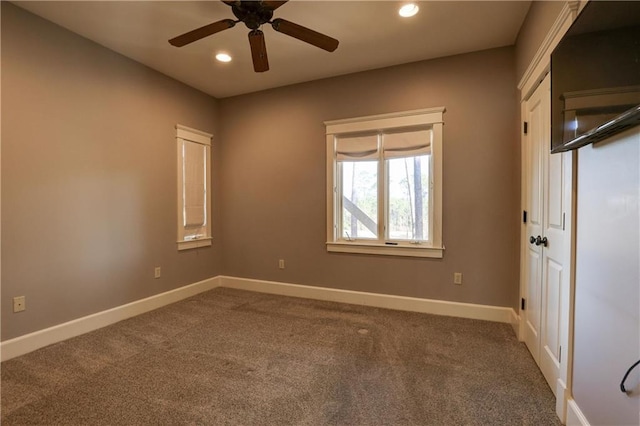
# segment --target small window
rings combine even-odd
[[[424,257],[442,257],[441,207],[442,169],[442,118],[444,107],[425,110],[326,122],[327,144],[327,251]]]
[[[209,187],[210,181],[210,152],[212,135],[177,124],[176,129],[178,174],[177,172],[178,190],[178,250],[207,246],[211,246],[211,218],[210,207],[211,203]]]

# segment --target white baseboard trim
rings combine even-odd
[[[361,305],[398,310],[484,320],[506,323],[512,323],[512,317],[516,315],[512,308],[435,300],[391,295],[335,289],[252,279],[222,276],[220,285],[224,287],[288,296]]]
[[[224,276],[217,276],[199,282],[77,319],[15,338],[0,343],[0,360],[5,361],[36,350],[101,328],[173,303],[220,286],[265,293],[352,304],[415,312],[509,323],[517,330],[519,319],[514,310],[510,308],[455,302],[362,292],[268,281]]]
[[[567,414],[566,425],[569,426],[590,426],[590,425],[586,418],[578,406],[574,399],[569,399],[567,409]]]
[[[522,340],[520,334],[520,323],[521,319],[514,309],[511,309],[510,316],[510,323],[518,340]]]
[[[562,379],[558,378],[556,384],[556,413],[558,417],[563,424],[567,424],[567,411],[569,396],[567,387],[565,383]]]
[[[0,343],[0,360],[4,361],[33,351],[52,344],[89,332],[170,304],[220,286],[220,277],[218,276],[188,285],[166,292],[133,302],[38,331],[12,339]]]

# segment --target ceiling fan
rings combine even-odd
[[[336,51],[339,41],[330,37],[294,23],[280,18],[272,19],[274,11],[289,1],[245,0],[228,1],[220,0],[225,4],[229,5],[237,20],[224,19],[193,30],[169,40],[170,45],[181,47],[224,30],[234,27],[236,23],[242,22],[251,30],[248,35],[255,72],[263,72],[269,69],[268,60],[264,35],[260,28],[265,23],[271,24],[275,30],[330,52]]]

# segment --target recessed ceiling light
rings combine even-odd
[[[409,17],[413,16],[418,13],[419,9],[418,5],[414,3],[410,3],[403,5],[399,10],[399,15],[403,17]]]
[[[225,53],[217,53],[215,57],[218,61],[223,62],[229,62],[233,59],[232,58],[229,54]]]

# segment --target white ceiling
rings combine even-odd
[[[330,53],[275,31],[268,24],[264,27],[270,70],[264,73],[254,73],[247,35],[249,30],[241,23],[230,29],[180,48],[172,47],[167,40],[183,33],[218,20],[233,17],[230,7],[219,1],[15,1],[17,5],[85,37],[213,96],[220,98],[344,74],[514,44],[531,1],[421,1],[419,14],[411,18],[400,18],[397,11],[402,1],[321,1],[293,0],[276,10],[274,15],[310,28],[340,40],[338,50]],[[229,52],[235,58],[228,64],[218,63],[212,56],[219,51]]]

